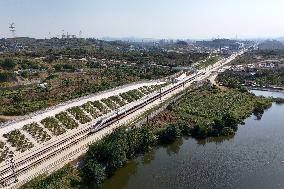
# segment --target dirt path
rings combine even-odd
[[[2,120],[2,122],[4,122],[12,120],[24,118],[24,116],[8,116],[0,115],[0,124]]]
[[[227,89],[223,86],[220,86],[216,81],[216,79],[218,75],[218,73],[215,73],[211,75],[208,79],[213,85],[215,85],[222,90],[223,90]]]

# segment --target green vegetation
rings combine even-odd
[[[91,145],[84,159],[84,164],[77,172],[80,176],[81,183],[75,182],[69,188],[83,188],[86,186],[91,186],[94,188],[99,188],[101,183],[107,178],[113,175],[115,171],[123,166],[127,161],[135,156],[148,150],[153,146],[157,144],[167,144],[172,142],[177,138],[183,135],[190,135],[198,138],[202,138],[210,136],[228,136],[234,134],[237,129],[240,122],[252,113],[261,112],[271,104],[271,99],[267,99],[262,97],[257,97],[246,91],[240,91],[236,89],[230,89],[223,91],[206,83],[203,87],[195,89],[192,91],[187,91],[183,97],[173,104],[170,104],[167,108],[152,119],[149,124],[139,128],[128,129],[121,127],[101,140]],[[46,183],[45,179],[38,183]]]
[[[113,96],[109,97],[110,99],[120,106],[122,106],[126,105],[126,102],[118,96]]]
[[[46,131],[42,130],[44,129],[42,128],[36,123],[33,123],[23,126],[23,130],[27,131],[32,137],[36,139],[37,142],[45,142],[51,139],[51,136],[48,135]]]
[[[25,137],[26,136],[19,131],[21,130],[14,130],[6,134],[3,134],[3,137],[7,138],[7,140],[10,144],[11,142],[12,147],[15,147],[16,149],[16,151],[24,152],[29,149],[33,147],[34,145]]]
[[[71,113],[74,117],[77,120],[82,124],[83,124],[87,123],[91,121],[91,118],[86,115],[82,110],[82,109],[79,108],[81,107],[74,107],[67,110],[67,111]]]
[[[273,99],[276,104],[284,104],[284,99],[282,98],[275,98]]]
[[[132,158],[138,154],[149,150],[152,145],[155,144],[156,138],[149,128],[145,127],[146,128],[139,128],[128,131],[124,128],[118,129],[104,138],[100,141],[91,145],[84,159],[84,165],[79,171],[69,165],[66,166],[48,176],[46,175],[42,175],[32,180],[20,188],[23,189],[29,189],[36,188],[40,189],[59,188],[84,188],[88,186],[92,186],[92,188],[99,188],[101,183],[108,177],[110,177],[115,171],[123,166],[127,161],[127,160]]]
[[[271,106],[271,104],[264,101],[257,101],[254,108],[253,112],[255,116],[259,119],[261,119],[262,116],[265,110]]]
[[[12,70],[16,67],[17,63],[12,59],[2,59],[4,60],[0,60],[0,68],[4,69],[5,70]]]
[[[155,137],[149,128],[139,128],[128,131],[123,130],[125,129],[119,129],[117,130],[100,141],[90,146],[89,150],[85,158],[85,164],[82,170],[83,177],[86,183],[94,183],[98,185],[102,182],[105,175],[108,177],[112,175],[117,169],[121,167],[126,163],[128,159],[132,158],[139,153],[147,151],[155,142]],[[104,169],[101,168],[104,167]]]
[[[6,147],[4,142],[0,141],[0,163],[4,161],[7,156],[9,152],[9,150],[7,146]]]
[[[128,102],[129,102],[129,103],[137,100],[143,97],[145,95],[143,94],[138,90],[136,89],[133,90],[131,90],[127,92],[123,93],[120,94],[120,97],[124,99]]]
[[[214,64],[222,58],[216,55],[213,56],[212,56],[204,61],[199,63],[197,67],[198,67],[198,69],[204,68]]]
[[[181,131],[178,125],[170,125],[166,127],[166,129],[161,130],[158,134],[159,138],[158,139],[160,143],[165,144],[171,143],[175,141],[177,138],[181,136]]]
[[[137,100],[143,97],[145,95],[143,94],[138,90],[136,89],[134,90],[128,91],[127,94],[133,98]]]
[[[88,103],[83,104],[81,107],[95,119],[96,118],[100,115],[99,114],[92,104],[91,102],[86,102]]]
[[[186,125],[190,134],[195,137],[200,138],[204,138],[210,136],[215,136],[228,135],[234,133],[237,129],[238,124],[253,113],[259,117],[264,111],[266,109],[271,105],[272,99],[268,99],[263,97],[258,97],[246,91],[241,91],[237,89],[229,89],[223,91],[214,86],[207,84],[202,87],[193,91],[189,91],[177,104],[173,104],[168,107],[166,118],[157,116],[157,118],[152,121],[153,127],[157,126],[160,128],[169,124],[177,124],[181,126],[184,131]]]
[[[56,118],[62,123],[65,128],[69,129],[73,129],[78,127],[79,126],[78,123],[69,116],[68,116],[67,112],[62,112],[60,113],[55,115]]]
[[[42,61],[26,61],[30,64],[24,64],[26,68],[21,68],[23,60],[14,60],[11,62],[16,62],[16,67],[9,67],[5,65],[5,69],[0,66],[0,86],[1,90],[0,95],[0,114],[5,115],[22,115],[55,105],[66,101],[109,89],[129,83],[147,79],[155,79],[171,75],[175,73],[170,67],[168,68],[159,67],[154,69],[152,65],[126,65],[109,63],[106,67],[104,61],[100,61],[99,67],[93,68],[87,66],[92,62],[82,62],[78,60],[69,61],[67,58],[66,60],[55,60],[49,63]],[[46,83],[47,88],[43,88],[38,85],[38,81],[42,81],[42,83]]]
[[[80,182],[80,178],[78,173],[76,169],[74,169],[71,165],[67,165],[60,169],[61,170],[55,172],[50,175],[42,175],[31,180],[31,181],[20,187],[20,189],[68,189],[72,189],[75,184]]]
[[[2,71],[4,72],[0,72],[0,82],[8,82],[15,81],[16,79],[16,74],[14,72],[8,71]]]
[[[92,101],[92,105],[98,109],[98,110],[104,114],[108,113],[109,112],[111,111],[109,110],[108,109],[108,108],[102,104],[102,103],[98,101],[94,101],[93,103]]]
[[[118,105],[109,98],[104,98],[106,99],[101,99],[101,103],[102,102],[112,110],[113,110],[119,107],[119,105]]]
[[[241,73],[242,72],[226,71],[222,73],[218,76],[218,81],[229,87],[236,87],[237,85],[244,84],[248,81],[250,82],[254,82],[256,85],[261,86],[273,86],[284,87],[284,70],[258,70],[254,75]]]
[[[135,101],[135,98],[132,97],[126,93],[121,93],[120,96],[122,98],[128,102],[129,103]]]
[[[150,94],[150,90],[149,92],[146,87],[140,87],[139,89],[142,93],[146,95]]]
[[[59,120],[57,120],[53,117],[48,117],[44,119],[41,122],[41,124],[43,124],[45,128],[46,128],[51,131],[53,135],[58,136],[66,132],[66,130],[62,127],[60,125],[58,121]]]

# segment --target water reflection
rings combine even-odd
[[[171,144],[167,145],[166,147],[166,151],[169,156],[170,156],[174,154],[178,154],[180,150],[180,148],[183,144],[183,140],[182,138],[178,138],[176,141]]]
[[[155,158],[155,149],[153,149],[151,150],[142,156],[142,164],[145,165],[150,164]]]
[[[207,143],[211,143],[220,144],[226,141],[228,141],[234,138],[235,134],[234,135],[226,136],[215,137],[211,137],[204,139],[196,139],[197,143],[197,144],[202,145],[206,145]]]
[[[122,189],[126,186],[128,182],[130,177],[135,175],[137,171],[137,167],[138,167],[139,163],[138,161],[132,160],[133,161],[129,161],[125,167],[123,167],[116,172],[115,175],[110,178],[111,179],[106,180],[102,187],[102,189]]]

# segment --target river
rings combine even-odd
[[[189,137],[179,139],[172,144],[164,147],[159,147],[128,162],[125,167],[118,170],[113,177],[107,180],[103,185],[102,189],[149,189],[198,188],[203,189],[218,188],[265,189],[284,189],[284,105],[273,104],[271,108],[265,112],[261,120],[257,120],[253,115],[245,120],[245,124],[240,126],[235,136],[229,137],[211,138],[199,141]],[[280,97],[284,98],[284,93],[264,91],[251,91],[258,95]]]

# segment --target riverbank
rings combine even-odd
[[[236,132],[238,124],[253,113],[258,115],[263,113],[264,109],[268,108],[271,104],[271,99],[267,99],[263,97],[257,97],[246,91],[239,91],[234,89],[230,89],[223,91],[213,86],[207,84],[199,89],[188,91],[182,99],[168,106],[166,110],[160,113],[146,126],[130,130],[120,129],[104,138],[100,141],[92,145],[84,159],[84,164],[81,170],[77,170],[70,165],[48,176],[43,176],[35,179],[21,187],[24,188],[80,188],[86,185],[91,186],[94,188],[99,186],[106,178],[110,178],[115,172],[126,164],[126,163],[139,154],[146,152],[158,144],[165,144],[173,142],[176,138],[180,138],[182,135],[186,136],[190,135],[199,138],[204,138],[209,136],[232,135]],[[60,179],[60,174],[64,182]]]
[[[176,103],[169,106],[167,110],[154,118],[151,124],[156,128],[162,128],[170,124],[174,124],[186,126],[190,135],[199,138],[204,138],[210,136],[226,136],[231,135],[238,129],[237,125],[239,124],[253,113],[260,118],[264,111],[271,106],[272,100],[262,97],[257,97],[245,90],[239,89],[230,89],[222,90],[208,83],[198,89],[188,92],[183,99]]]
[[[267,91],[276,92],[284,92],[284,88],[280,87],[260,87],[246,86],[246,88],[248,88],[250,90]]]
[[[138,189],[151,188],[161,189],[184,188],[189,188],[213,189],[217,188],[222,189],[249,188],[253,189],[284,188],[283,171],[283,161],[284,153],[283,148],[284,142],[283,138],[284,132],[283,124],[284,120],[283,114],[284,110],[284,105],[280,105],[273,103],[272,107],[265,111],[260,121],[253,115],[244,120],[244,125],[240,127],[234,136],[226,137],[210,137],[205,139],[197,140],[191,137],[185,137],[179,138],[173,143],[166,146],[160,146],[128,162],[124,167],[120,169],[109,179],[104,183],[102,189],[108,189],[112,188],[121,189],[130,189],[134,188]],[[271,96],[271,94],[264,91],[257,91],[256,95]],[[280,93],[273,97],[284,96],[284,94]]]

